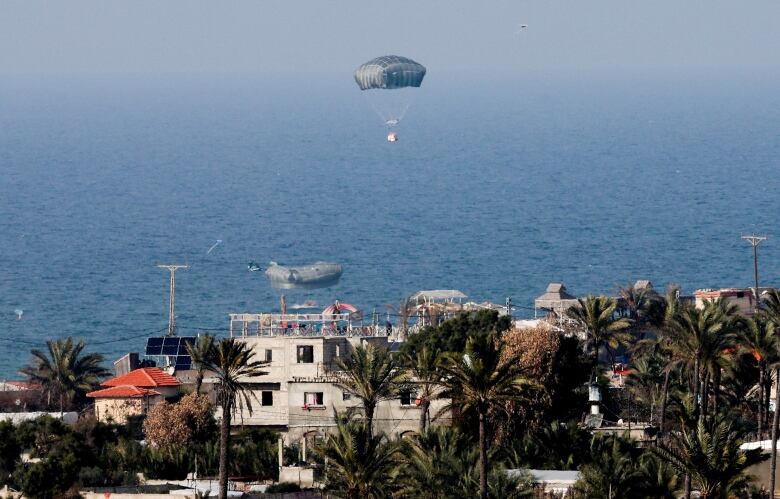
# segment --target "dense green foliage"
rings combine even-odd
[[[511,328],[511,319],[507,316],[499,316],[497,311],[485,310],[471,314],[461,314],[443,323],[437,327],[426,327],[419,334],[413,335],[401,346],[402,353],[412,356],[425,345],[430,351],[441,352],[464,352],[467,339],[478,336],[486,336],[493,333],[503,333]]]
[[[343,498],[531,497],[534,491],[526,469],[579,470],[575,498],[677,498],[681,497],[728,498],[765,497],[753,489],[748,469],[766,458],[760,451],[740,451],[740,445],[758,432],[764,437],[778,438],[780,419],[769,410],[773,376],[780,374],[780,292],[767,292],[760,313],[744,318],[733,304],[721,299],[698,304],[680,299],[673,288],[664,297],[648,288],[623,288],[616,298],[588,296],[567,312],[566,318],[531,330],[512,329],[510,320],[492,311],[462,314],[410,337],[397,356],[384,348],[361,346],[339,366],[338,384],[360,401],[359,411],[336,416],[337,425],[315,448],[308,464],[322,467],[325,488]],[[70,428],[48,417],[14,426],[0,423],[0,482],[22,489],[30,498],[71,497],[79,487],[134,484],[140,472],[151,478],[181,479],[197,469],[199,476],[235,476],[277,480],[277,434],[269,431],[229,432],[231,416],[242,407],[251,408],[252,398],[243,381],[265,374],[245,344],[229,339],[218,342],[203,341],[200,364],[217,376],[217,401],[223,416],[217,433],[212,406],[185,397],[178,409],[159,408],[143,428],[136,419],[123,426],[109,426],[87,419]],[[68,384],[42,364],[74,366],[83,344],[51,342],[48,355],[41,354],[30,379],[41,383],[52,407],[77,405],[89,383]],[[419,432],[402,440],[374,431],[371,420],[378,403],[414,389],[419,407]],[[589,428],[580,423],[588,410],[587,391],[594,383],[601,387],[600,409],[606,421],[624,420],[619,430]],[[297,463],[296,443],[290,443],[286,464]],[[33,461],[22,464],[19,452],[29,452]],[[613,362],[620,356],[628,363],[618,371]],[[427,412],[444,398],[445,410]],[[296,488],[279,483],[275,491]]]
[[[91,419],[81,421],[73,427],[67,426],[48,416],[14,426],[8,423],[0,423],[0,464],[2,473],[0,486],[6,483],[25,492],[31,498],[54,498],[63,497],[80,487],[97,487],[131,485],[137,483],[137,472],[151,479],[183,479],[197,468],[201,477],[216,476],[219,469],[219,448],[215,433],[206,440],[194,441],[186,445],[158,449],[144,446],[134,439],[128,426],[107,425]],[[232,455],[236,456],[232,462],[231,475],[275,480],[278,476],[277,457],[277,433],[266,430],[250,430],[237,433],[232,442]],[[41,458],[38,462],[22,464],[19,455],[26,450],[32,458]]]

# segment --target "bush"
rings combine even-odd
[[[9,422],[2,422],[0,425],[0,486],[5,485],[8,481],[9,475],[12,473],[20,459],[21,447],[17,439],[14,426]]]
[[[181,480],[185,479],[191,468],[190,448],[186,447],[170,447],[163,449],[148,449],[146,455],[146,461],[143,469],[146,477],[154,479],[164,479]]]
[[[216,426],[211,406],[206,395],[189,394],[185,396],[178,402],[174,404],[164,403],[158,404],[149,411],[143,424],[143,428],[146,439],[153,447],[164,447],[170,445],[178,446],[193,442],[202,443],[211,439],[216,432]]]
[[[280,482],[271,485],[266,489],[266,493],[279,493],[296,492],[301,491],[300,485],[290,482]]]

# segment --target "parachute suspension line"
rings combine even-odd
[[[369,104],[373,110],[382,121],[383,123],[387,123],[391,119],[389,115],[387,115],[380,110],[366,92],[360,92],[363,94],[364,98]]]
[[[405,104],[399,115],[395,120],[396,122],[395,124],[399,123],[404,117],[410,106],[409,102],[408,104]],[[388,125],[391,126],[393,125]]]

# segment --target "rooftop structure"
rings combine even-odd
[[[95,414],[97,419],[104,422],[109,421],[124,423],[128,417],[146,413],[150,407],[178,394],[181,383],[174,377],[157,368],[141,368],[108,380],[102,384],[102,389],[89,392],[86,396],[95,399]]]
[[[752,288],[723,288],[721,289],[699,289],[694,292],[695,305],[698,309],[704,307],[705,301],[711,301],[719,298],[723,298],[734,304],[738,307],[739,313],[746,316],[752,316],[755,311],[755,305]],[[761,289],[758,292],[765,291]]]
[[[261,313],[257,314],[239,313],[229,313],[230,324],[229,328],[231,337],[236,336],[244,337],[253,336],[330,336],[375,335],[382,334],[383,329],[373,326],[364,325],[360,314],[345,308],[334,309],[332,304],[322,313]],[[351,305],[341,303],[341,307],[348,306],[355,310]]]
[[[536,298],[534,302],[535,317],[540,310],[548,313],[552,313],[561,318],[567,309],[574,305],[578,304],[577,298],[567,292],[565,285],[562,283],[549,283],[544,294]]]
[[[409,300],[418,304],[435,302],[439,302],[462,303],[460,302],[468,296],[458,290],[421,290],[410,296]]]
[[[107,387],[132,386],[146,388],[169,387],[177,387],[181,384],[177,379],[158,368],[150,367],[134,370],[124,375],[110,379],[101,385]]]

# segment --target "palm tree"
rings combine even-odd
[[[195,392],[196,394],[200,394],[200,392],[203,380],[209,353],[211,352],[214,344],[214,337],[206,333],[205,335],[199,336],[197,340],[194,344],[186,344],[187,351],[190,356],[197,373],[196,377]]]
[[[699,417],[693,428],[683,427],[681,432],[674,434],[671,444],[662,444],[650,450],[662,460],[668,463],[681,474],[687,474],[691,479],[692,486],[698,489],[702,498],[730,498],[745,490],[751,480],[746,470],[751,466],[764,460],[761,449],[741,451],[743,432],[737,429],[732,422],[719,415]]]
[[[771,433],[772,445],[770,455],[770,493],[774,494],[776,490],[775,478],[777,462],[777,448],[778,432],[780,424],[780,365],[776,365],[775,370],[776,391],[775,396],[775,410],[773,416]],[[780,327],[780,293],[775,288],[766,293],[765,301],[763,310],[771,323],[776,327]]]
[[[252,414],[251,393],[244,383],[250,378],[261,376],[268,373],[262,369],[268,362],[254,360],[254,352],[246,343],[240,342],[232,338],[225,338],[214,344],[206,357],[205,368],[213,372],[217,382],[217,402],[222,410],[220,432],[219,499],[226,499],[227,493],[230,445],[230,431],[231,417],[234,411],[246,408]]]
[[[680,481],[679,475],[675,469],[667,463],[657,458],[654,454],[649,453],[645,453],[640,457],[638,470],[641,478],[643,497],[650,499],[676,499],[679,497]]]
[[[410,372],[418,389],[417,397],[419,401],[419,406],[421,411],[419,427],[421,432],[425,431],[431,402],[437,395],[437,388],[441,379],[441,372],[439,368],[441,357],[437,351],[424,346],[415,355],[407,354],[405,358],[405,362],[409,367]]]
[[[441,426],[429,428],[410,438],[402,440],[401,450],[404,465],[399,467],[399,477],[400,489],[398,493],[400,497],[413,497],[421,499],[445,499],[458,496],[469,485],[464,484],[472,474],[470,459],[472,447],[465,435],[452,428]],[[474,456],[473,463],[476,464],[478,457]]]
[[[98,386],[100,378],[108,375],[109,371],[100,365],[104,360],[102,355],[96,353],[82,354],[86,344],[84,340],[74,341],[72,337],[46,341],[48,353],[37,349],[31,350],[32,358],[32,363],[19,371],[28,377],[31,382],[41,386],[47,398],[47,406],[51,406],[52,398],[57,398],[59,402],[59,409],[62,414],[66,405],[77,399],[83,398],[84,394]]]
[[[710,381],[713,371],[720,368],[723,354],[734,344],[734,334],[733,321],[734,309],[720,300],[706,301],[703,308],[697,308],[692,304],[683,305],[672,321],[667,340],[675,360],[688,371],[693,390],[693,400],[697,402],[702,413],[706,415]]]
[[[369,345],[356,347],[347,361],[338,360],[338,365],[342,371],[339,376],[338,386],[360,400],[362,404],[368,431],[373,434],[373,419],[375,410],[379,402],[393,398],[398,392],[399,385],[405,380],[405,376],[397,367],[395,362],[388,349]]]
[[[367,423],[356,421],[348,421],[335,413],[337,425],[335,433],[328,435],[322,445],[314,447],[314,451],[326,459],[326,490],[333,491],[345,499],[376,499],[390,497],[396,473],[396,463],[397,445],[386,441],[384,436],[374,436]]]
[[[487,486],[488,464],[486,430],[486,417],[491,410],[502,407],[506,402],[519,399],[521,394],[520,387],[526,382],[517,357],[501,361],[505,345],[493,334],[472,336],[467,341],[464,354],[455,353],[446,355],[442,365],[443,376],[442,383],[444,390],[442,397],[452,401],[444,410],[451,409],[455,403],[465,412],[473,408],[479,416],[480,480],[480,498],[486,499],[488,491]]]
[[[649,287],[637,288],[632,283],[624,287],[619,288],[618,293],[620,301],[619,306],[626,313],[628,318],[632,321],[631,328],[641,337],[645,326],[661,326],[663,319],[663,302],[662,298],[656,291]]]
[[[508,464],[514,469],[526,468],[537,469],[574,470],[580,467],[583,459],[588,457],[590,453],[589,449],[592,438],[591,434],[586,430],[573,423],[568,424],[557,421],[553,422],[537,431],[526,433],[521,440],[516,441],[508,450]]]
[[[414,304],[409,298],[403,298],[400,302],[398,310],[399,320],[401,330],[400,330],[399,338],[402,342],[407,340],[409,331],[409,320],[414,312]]]
[[[663,434],[665,427],[666,412],[672,372],[676,370],[679,365],[673,355],[674,352],[672,348],[675,320],[680,311],[681,305],[679,298],[679,288],[676,286],[670,286],[667,290],[665,297],[661,298],[661,307],[663,310],[663,316],[661,320],[660,333],[654,343],[654,347],[659,355],[667,361],[664,370],[664,380],[661,391],[659,415],[659,433]]]
[[[456,429],[440,426],[425,431],[401,442],[401,451],[402,459],[397,480],[400,486],[396,497],[403,498],[412,497],[420,499],[448,499],[454,497],[475,497],[479,492],[479,474],[478,465],[479,453],[470,440]],[[533,496],[529,477],[523,473],[510,475],[505,469],[497,467],[488,475],[488,497],[498,499],[513,499]]]
[[[623,344],[627,344],[632,336],[625,331],[631,324],[629,319],[615,317],[617,303],[614,299],[603,296],[588,295],[585,299],[578,298],[578,303],[567,310],[567,315],[586,330],[592,350],[593,360],[593,370],[591,376],[591,383],[595,382],[598,364],[598,356],[601,346],[605,347],[610,358],[614,363],[614,355],[612,350]]]
[[[759,439],[763,435],[767,422],[769,395],[771,387],[771,376],[770,369],[778,360],[778,350],[780,346],[780,340],[774,323],[768,320],[765,315],[757,315],[747,321],[747,326],[740,339],[742,349],[753,356],[759,369],[759,379],[758,383],[759,393],[757,424]]]
[[[637,357],[632,360],[631,366],[631,370],[625,381],[626,388],[630,391],[633,400],[643,405],[648,411],[651,424],[655,422],[655,412],[662,396],[663,384],[665,380],[665,372],[664,359],[659,355],[653,352],[651,354]]]
[[[580,477],[575,485],[575,489],[589,499],[604,499],[630,497],[644,497],[641,492],[642,482],[637,460],[637,452],[630,441],[617,436],[596,435],[592,438],[590,453],[592,462],[580,467]]]

